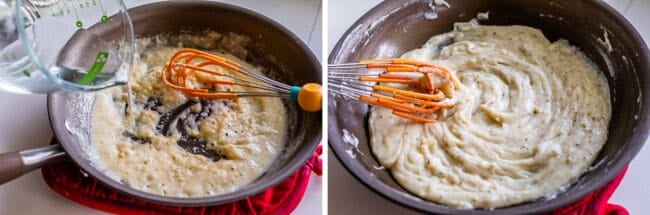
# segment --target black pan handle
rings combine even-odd
[[[0,185],[19,177],[26,173],[30,172],[35,169],[39,168],[50,161],[54,160],[59,157],[65,155],[65,153],[59,144],[55,144],[44,147],[8,153],[0,154]]]

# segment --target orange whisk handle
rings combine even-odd
[[[290,91],[290,99],[298,103],[301,108],[306,111],[312,112],[316,112],[322,110],[322,88],[320,84],[314,83],[307,83],[301,87],[297,86],[293,86]]]

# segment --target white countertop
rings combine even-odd
[[[359,182],[345,169],[341,165],[333,153],[329,153],[328,158],[328,209],[330,214],[344,215],[351,214],[417,214],[385,199],[367,188]],[[648,214],[650,210],[650,164],[650,147],[647,143],[632,162],[624,179],[610,201],[623,206],[632,214]],[[381,1],[377,0],[358,0],[354,1],[340,0],[329,0],[328,7],[330,14],[346,14],[342,16],[332,15],[328,16],[328,50],[332,49],[343,34],[358,18]],[[645,39],[646,43],[650,44],[650,21],[647,14],[650,9],[650,0],[608,0],[608,2],[626,17],[636,28]]]
[[[46,107],[46,97],[42,95],[17,95],[0,92],[0,153],[44,146],[48,144],[49,138],[52,134],[49,124]],[[99,211],[85,207],[62,197],[50,190],[41,178],[41,173],[37,170],[9,183],[0,186],[0,215],[15,215],[65,214],[70,215],[104,214]],[[267,0],[263,1],[249,0],[226,0],[225,2],[251,9],[272,18],[292,31],[308,45],[320,60],[321,58],[322,42],[321,12],[321,0]],[[312,174],[309,186],[303,200],[293,214],[320,214],[322,209],[322,178]],[[154,0],[131,0],[127,1],[129,7],[145,4]],[[295,19],[298,15],[302,19]]]

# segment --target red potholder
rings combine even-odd
[[[123,195],[100,184],[91,177],[84,177],[76,165],[70,161],[49,166],[42,169],[43,177],[50,188],[64,197],[89,207],[116,214],[211,214],[228,215],[251,214],[289,214],[295,209],[304,195],[312,171],[318,175],[322,175],[322,162],[318,156],[323,151],[320,146],[305,166],[283,182],[262,193],[237,202],[217,206],[201,207],[179,207],[162,205],[148,202]],[[627,169],[626,167],[615,179],[602,188],[588,195],[579,201],[566,207],[553,211],[550,215],[630,215],[626,209],[618,205],[607,203],[622,179]]]
[[[311,172],[315,173],[320,176],[322,172],[322,162],[319,156],[323,151],[320,145],[317,150],[305,165],[294,174],[279,184],[257,195],[235,202],[216,206],[198,207],[183,207],[163,205],[140,200],[114,191],[100,183],[91,177],[85,177],[78,167],[71,161],[66,161],[42,168],[42,174],[45,181],[50,188],[64,197],[81,204],[99,210],[116,214],[216,214],[220,215],[261,214],[289,214],[296,208],[303,197],[308,184]]]
[[[621,171],[617,177],[603,187],[588,195],[582,199],[566,207],[556,210],[550,214],[554,215],[629,215],[629,212],[624,208],[615,204],[608,203],[608,201],[622,180],[627,169],[627,167]]]

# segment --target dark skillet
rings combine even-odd
[[[261,192],[282,181],[300,168],[312,154],[321,141],[321,113],[309,113],[295,110],[290,116],[289,137],[284,150],[266,173],[251,184],[243,187],[235,192],[214,196],[195,198],[166,197],[137,190],[110,178],[94,166],[83,148],[88,146],[90,112],[92,111],[93,94],[54,93],[48,96],[48,108],[51,125],[60,145],[4,154],[0,155],[0,183],[3,183],[41,166],[55,158],[66,154],[87,173],[112,188],[119,191],[138,198],[165,204],[189,206],[215,205],[235,201]],[[248,51],[239,57],[254,65],[260,65],[269,69],[265,71],[268,75],[290,84],[301,84],[311,82],[321,82],[321,69],[320,64],[305,44],[288,30],[270,19],[251,11],[223,3],[203,1],[169,1],[145,5],[128,10],[133,21],[137,38],[190,30],[210,29],[223,33],[232,32],[250,37],[251,41],[243,47]],[[189,120],[201,120],[196,117],[181,114],[182,110],[191,105],[185,104],[167,113],[163,113],[165,117],[159,124],[158,132],[165,134],[169,128],[169,123],[175,120],[182,124]],[[193,153],[204,155],[214,160],[227,159],[213,151],[206,150],[201,141],[189,138],[178,142],[179,146]],[[100,35],[104,41],[112,41],[120,33],[115,25],[100,25],[88,29],[96,35]],[[83,37],[77,37],[67,44],[67,54],[75,55],[75,47],[89,45],[90,40]],[[145,140],[126,134],[142,144],[147,144]],[[287,104],[290,109],[298,110],[293,104]],[[208,105],[212,101],[200,101]],[[149,105],[156,105],[154,100]]]
[[[650,99],[650,55],[642,38],[626,19],[603,1],[589,0],[447,0],[451,8],[437,7],[438,18],[434,20],[424,19],[424,13],[431,11],[426,1],[395,0],[382,2],[364,15],[343,35],[329,56],[329,63],[342,63],[381,57],[397,57],[406,51],[419,47],[431,36],[452,30],[453,23],[467,21],[475,17],[480,12],[489,12],[489,19],[479,23],[491,25],[524,25],[540,28],[552,42],[563,37],[579,48],[607,75],[611,91],[613,110],[607,142],[594,164],[593,170],[582,175],[577,182],[553,199],[542,199],[492,211],[480,210],[460,210],[420,199],[400,187],[386,170],[378,170],[373,167],[379,165],[369,149],[367,125],[367,105],[329,97],[329,121],[328,130],[330,147],[345,167],[364,184],[381,195],[398,203],[423,212],[446,214],[526,214],[547,212],[574,202],[610,181],[625,167],[641,148],[648,135],[650,110],[647,104]],[[352,132],[359,138],[359,155],[354,159],[345,152],[352,147],[342,141],[342,128]],[[611,53],[597,39],[603,39],[606,30],[613,49]]]

